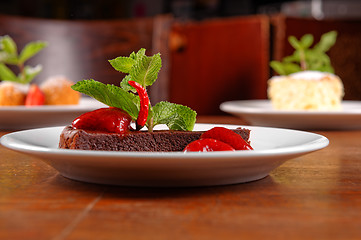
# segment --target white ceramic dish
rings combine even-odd
[[[104,107],[105,105],[93,99],[89,98],[82,98],[78,105],[57,105],[35,106],[31,107],[21,106],[0,106],[0,129],[7,130],[16,130],[33,128],[53,126],[66,125],[70,123],[74,119],[78,116],[86,112],[94,110],[101,107]]]
[[[43,128],[16,132],[5,135],[0,140],[1,144],[10,149],[33,156],[38,157],[56,169],[65,177],[76,180],[94,183],[130,186],[155,186],[159,187],[190,186],[208,186],[241,183],[260,179],[266,177],[269,173],[287,160],[321,149],[327,146],[329,142],[327,138],[317,134],[293,130],[245,126],[251,130],[251,144],[254,149],[250,151],[220,152],[190,152],[186,153],[180,152],[127,152],[93,151],[61,149],[57,148],[62,127]],[[207,130],[217,125],[207,124],[196,124],[195,130]],[[233,129],[240,126],[219,124],[216,126],[222,126]],[[164,129],[164,125],[157,129]]]
[[[238,116],[242,118],[251,124],[256,126],[277,127],[305,130],[332,130],[361,129],[361,101],[342,101],[342,111],[287,111],[275,110],[273,109],[269,100],[245,100],[243,101],[233,101],[225,102],[220,105],[220,109],[225,112]]]

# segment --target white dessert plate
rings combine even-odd
[[[66,125],[70,123],[74,119],[78,116],[86,112],[94,110],[101,107],[104,107],[105,105],[91,98],[81,98],[78,105],[56,105],[34,106],[30,107],[22,106],[0,106],[0,129],[7,130],[16,130],[33,128],[53,126],[60,125]]]
[[[93,183],[130,186],[176,187],[183,186],[209,186],[242,183],[264,178],[273,170],[288,160],[326,147],[330,141],[325,137],[317,134],[301,131],[284,129],[244,126],[251,130],[251,144],[255,150],[214,152],[120,152],[58,149],[59,137],[63,127],[54,127],[20,131],[5,135],[0,139],[0,143],[7,148],[39,158],[54,168],[65,177],[75,180]],[[215,126],[221,126],[233,129],[241,126],[231,125],[196,124],[194,130],[208,130]],[[156,129],[166,129],[163,125]]]
[[[342,110],[338,111],[291,111],[277,110],[273,109],[269,100],[241,100],[239,101],[233,101],[225,102],[220,105],[220,109],[225,112],[238,116],[246,120],[249,124],[257,126],[276,127],[304,130],[344,130],[361,129],[361,101],[342,101]]]

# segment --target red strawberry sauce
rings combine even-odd
[[[111,107],[112,108],[102,108],[89,112],[83,114],[74,120],[72,123],[73,128],[77,129],[94,130],[116,133],[125,134],[129,132],[131,128],[130,125],[132,119],[129,114],[119,108],[115,108]]]

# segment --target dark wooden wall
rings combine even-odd
[[[199,115],[225,114],[219,110],[219,105],[225,101],[249,99],[266,99],[267,81],[271,75],[269,65],[271,59],[279,60],[293,51],[287,40],[288,36],[294,35],[298,38],[307,33],[313,33],[317,42],[322,33],[332,30],[337,30],[339,34],[336,44],[329,52],[330,57],[337,74],[343,79],[346,94],[344,99],[361,100],[361,47],[361,22],[354,20],[328,20],[318,21],[310,19],[291,18],[280,15],[271,17],[264,15],[255,15],[244,17],[220,18],[183,22],[168,16],[122,20],[57,20],[17,17],[0,15],[0,36],[8,34],[22,47],[29,41],[42,40],[49,42],[49,46],[28,63],[32,65],[43,64],[43,72],[36,78],[36,82],[44,81],[47,77],[62,74],[75,81],[91,78],[101,82],[118,84],[123,75],[111,67],[107,60],[120,56],[125,56],[141,48],[146,48],[148,55],[161,52],[163,65],[159,78],[150,90],[152,103],[164,100],[186,105],[196,110]]]
[[[220,114],[219,105],[225,101],[248,99],[259,99],[266,98],[266,83],[269,76],[269,20],[267,16],[257,15],[249,17],[239,17],[224,19],[217,19],[201,22],[179,23],[173,25],[172,34],[173,42],[178,42],[178,47],[171,47],[170,96],[170,101],[190,106],[200,114]]]
[[[40,40],[48,42],[49,46],[42,51],[27,63],[34,66],[38,64],[43,65],[43,70],[34,81],[39,82],[44,81],[47,77],[55,75],[64,75],[75,81],[91,78],[104,83],[118,83],[123,76],[111,67],[107,60],[117,57],[129,55],[132,51],[136,51],[141,48],[146,48],[148,53],[152,53],[153,22],[152,18],[124,20],[55,20],[35,18],[17,17],[0,15],[0,36],[9,35],[14,39],[21,50],[28,41]]]

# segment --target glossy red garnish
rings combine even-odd
[[[136,122],[136,129],[139,130],[146,124],[148,116],[149,110],[149,98],[146,90],[142,85],[137,82],[133,81],[128,81],[128,84],[135,88],[137,92],[140,99],[140,108],[138,116]]]
[[[101,108],[81,115],[72,122],[72,126],[76,129],[93,130],[103,131],[113,133],[118,133],[123,134],[127,133],[130,129],[131,118],[129,114],[122,110],[118,108]]]
[[[203,138],[205,139],[200,139],[192,142],[187,145],[184,150],[184,152],[200,152],[219,151],[235,151],[235,149],[229,145],[223,142],[219,141],[215,139],[211,139]]]
[[[214,127],[201,135],[200,139],[206,138],[210,138],[218,140],[223,142],[231,146],[236,150],[253,150],[253,148],[238,134],[229,129],[222,127]]]
[[[25,104],[25,106],[33,106],[44,105],[45,101],[45,96],[44,94],[37,85],[33,84],[30,87],[26,97]]]

